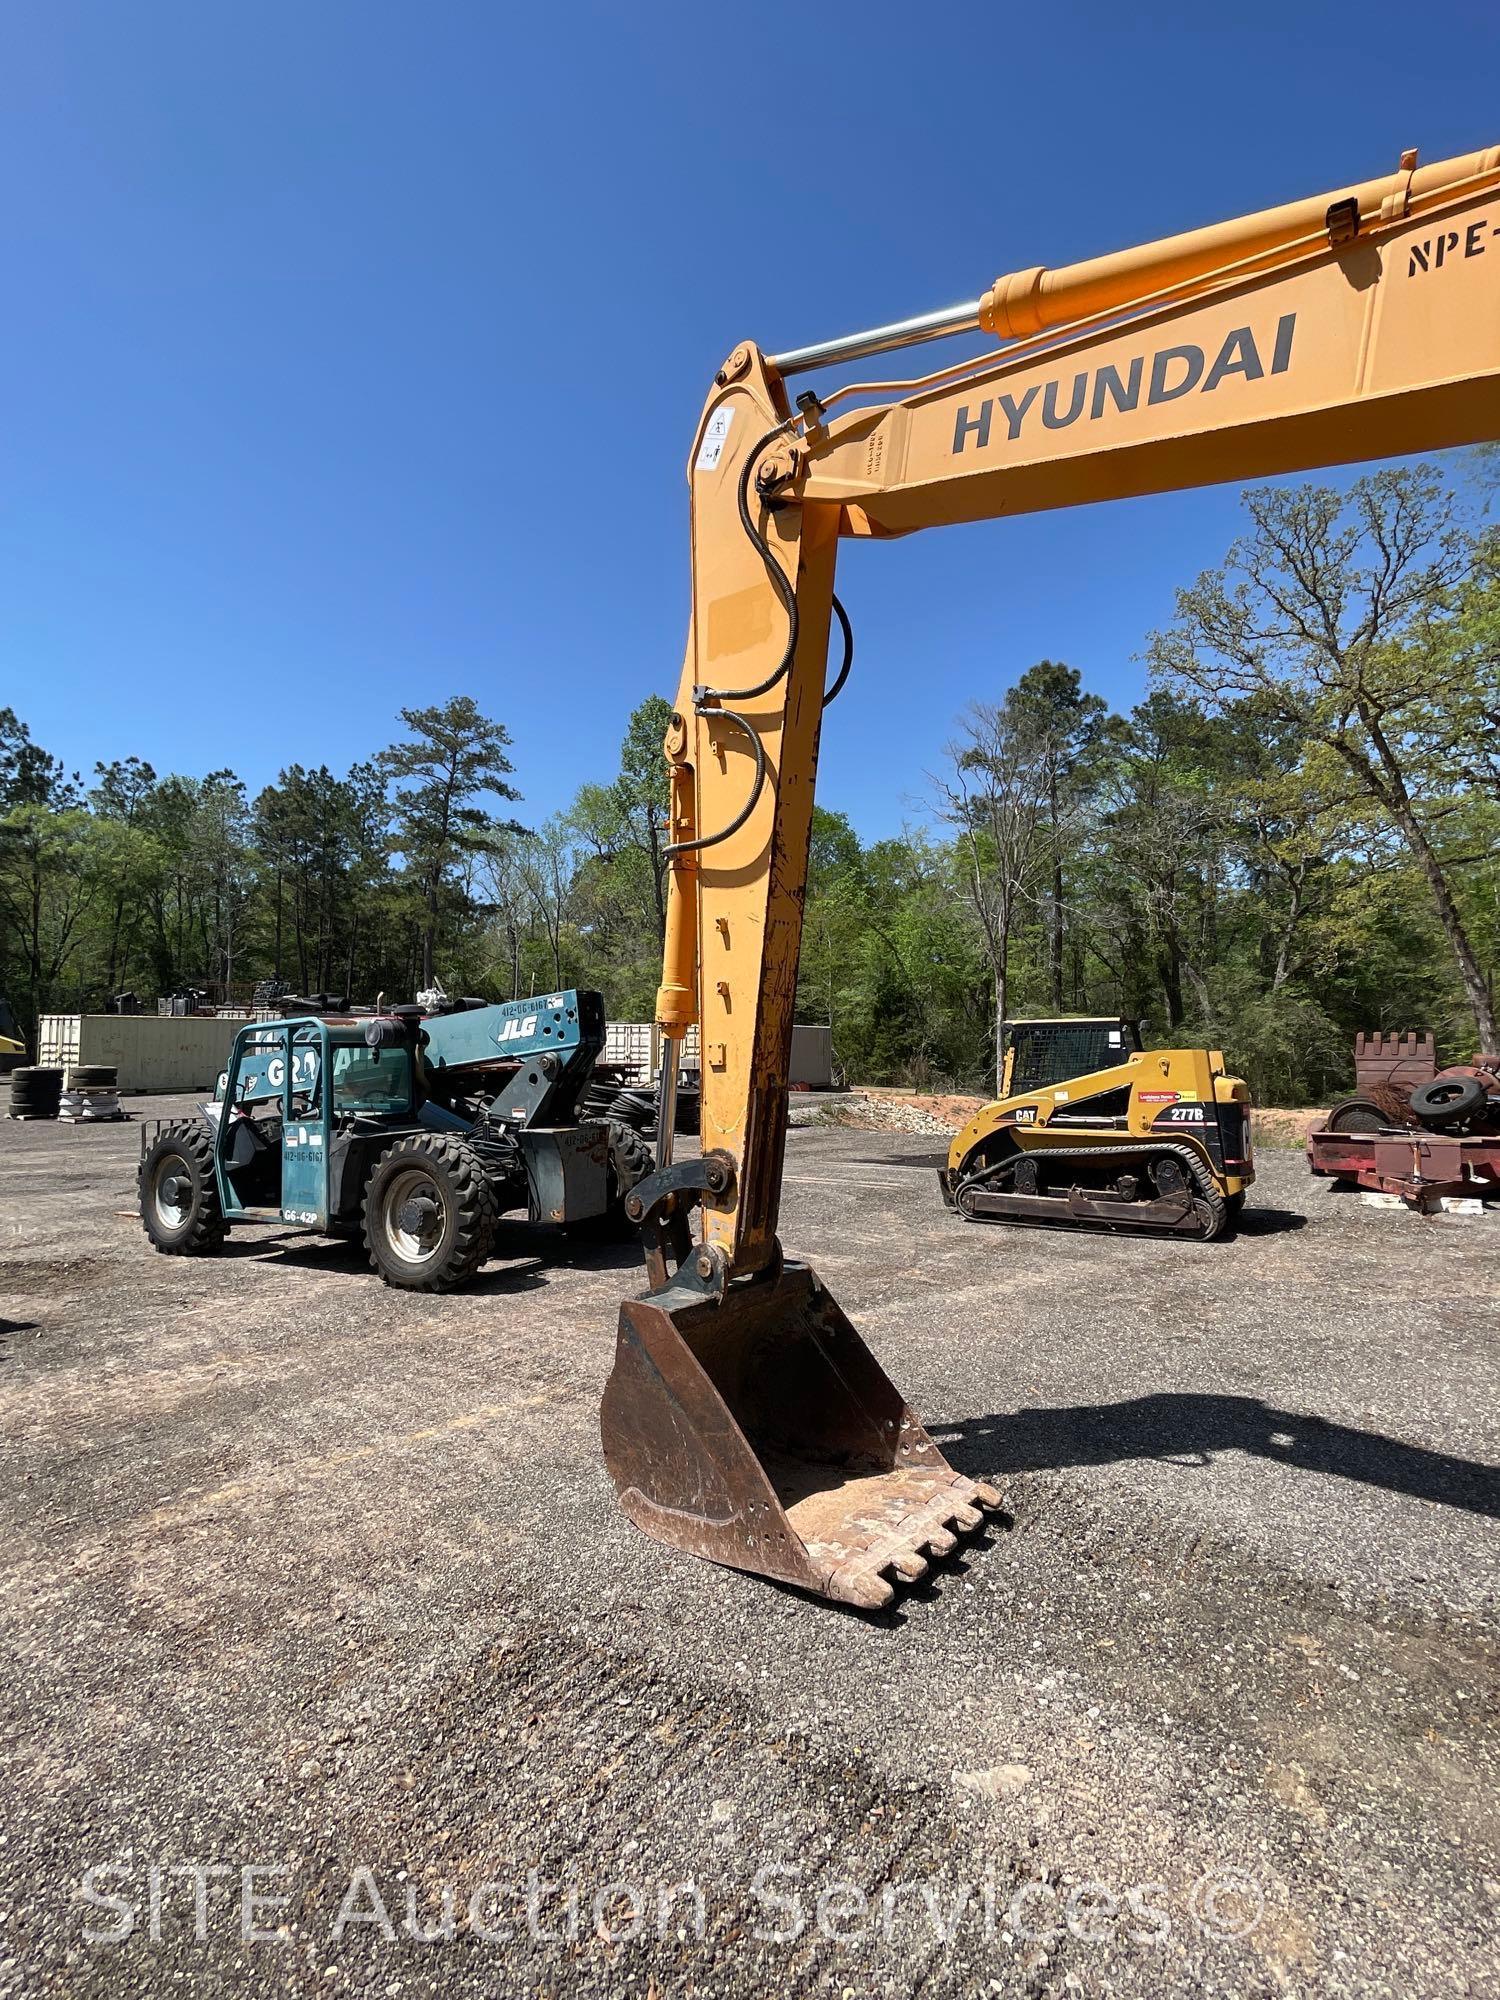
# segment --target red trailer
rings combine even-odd
[[[1414,1208],[1427,1208],[1446,1196],[1500,1200],[1500,1069],[1493,1058],[1439,1069],[1432,1034],[1373,1034],[1356,1036],[1356,1093],[1332,1109],[1324,1126],[1309,1134],[1306,1151],[1312,1174],[1397,1196]]]

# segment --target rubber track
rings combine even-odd
[[[1040,1166],[1055,1159],[1115,1160],[1124,1157],[1159,1157],[1165,1154],[1181,1159],[1192,1180],[1195,1200],[1201,1200],[1214,1212],[1214,1226],[1198,1231],[1194,1240],[1209,1241],[1223,1233],[1228,1212],[1206,1166],[1190,1146],[1180,1142],[1139,1141],[1102,1149],[1095,1147],[1037,1149],[1030,1153],[1023,1151],[963,1181],[953,1190],[956,1207],[965,1189],[990,1184],[1002,1171],[1030,1158]],[[1132,1225],[1113,1221],[1098,1222],[1069,1215],[1063,1197],[1058,1197],[1059,1214],[1055,1224],[1050,1217],[1004,1217],[964,1215],[966,1221],[1032,1226],[1127,1229]],[[1154,1230],[1143,1224],[1141,1234],[1186,1235],[1182,1230]],[[1101,1190],[1083,1190],[1084,1194],[1105,1192]]]

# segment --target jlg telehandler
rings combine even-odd
[[[598,992],[570,990],[511,1002],[399,1007],[373,1016],[305,1015],[245,1026],[237,1032],[215,1099],[192,1118],[143,1124],[137,1194],[143,1226],[155,1248],[167,1255],[214,1255],[236,1223],[270,1220],[319,1234],[362,1235],[372,1265],[389,1286],[423,1292],[449,1292],[472,1279],[489,1256],[500,1215],[524,1206],[530,1221],[571,1227],[618,1217],[625,1193],[654,1164],[648,1144],[627,1123],[586,1113],[588,1086],[605,1038],[604,1004]]]
[[[672,802],[669,903],[658,1021],[670,1039],[701,1026],[702,1157],[672,1161],[674,1061],[663,1062],[657,1168],[626,1199],[644,1230],[650,1291],[621,1307],[616,1358],[601,1410],[605,1456],[628,1516],[662,1543],[860,1606],[879,1607],[999,1498],[953,1469],[812,1270],[782,1255],[776,1233],[803,895],[821,712],[847,676],[853,642],[833,589],[838,542],[1486,440],[1500,435],[1500,147],[1420,168],[1413,152],[1385,177],[1079,265],[1014,272],[972,303],[771,357],[746,340],[715,375],[690,453],[692,611],[685,664],[666,743]],[[912,380],[829,379],[868,356],[981,329],[1008,345]],[[825,665],[833,620],[843,635],[843,665],[825,694]],[[806,242],[790,245],[778,280],[785,294]],[[821,386],[792,394],[794,380],[816,369]]]
[[[1119,1018],[1060,1018],[1010,1022],[1005,1039],[1000,1100],[985,1107],[955,1136],[940,1184],[945,1201],[969,1220],[1160,1232],[1210,1240],[1234,1225],[1252,1177],[1249,1088],[1226,1072],[1220,1051],[1143,1048],[1135,1023]]]

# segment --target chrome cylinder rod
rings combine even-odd
[[[659,1172],[672,1164],[678,1089],[680,1043],[664,1036],[662,1044],[662,1061],[658,1087],[656,1152],[656,1168]]]
[[[838,365],[880,353],[978,329],[981,300],[927,313],[852,335],[795,349],[768,359],[769,365],[783,377],[822,366]]]

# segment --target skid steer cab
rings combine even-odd
[[[1143,1048],[1136,1023],[1116,1017],[1065,1017],[1014,1021],[1007,1025],[1000,1100],[985,1107],[956,1136],[939,1179],[944,1200],[967,1220],[1167,1233],[1209,1240],[1232,1230],[1253,1177],[1248,1086],[1227,1073],[1220,1051]]]
[[[139,1193],[142,1223],[155,1248],[168,1255],[211,1254],[236,1223],[259,1222],[363,1239],[373,1266],[393,1287],[433,1292],[450,1290],[471,1278],[491,1254],[499,1218],[523,1207],[529,1222],[571,1230],[623,1222],[623,1196],[654,1162],[641,1135],[614,1120],[582,1118],[579,1108],[604,1039],[604,1009],[599,994],[571,991],[524,1001],[461,1004],[434,1015],[412,1006],[364,1019],[306,1016],[248,1026],[238,1032],[215,1097],[191,1120],[143,1125]]]

